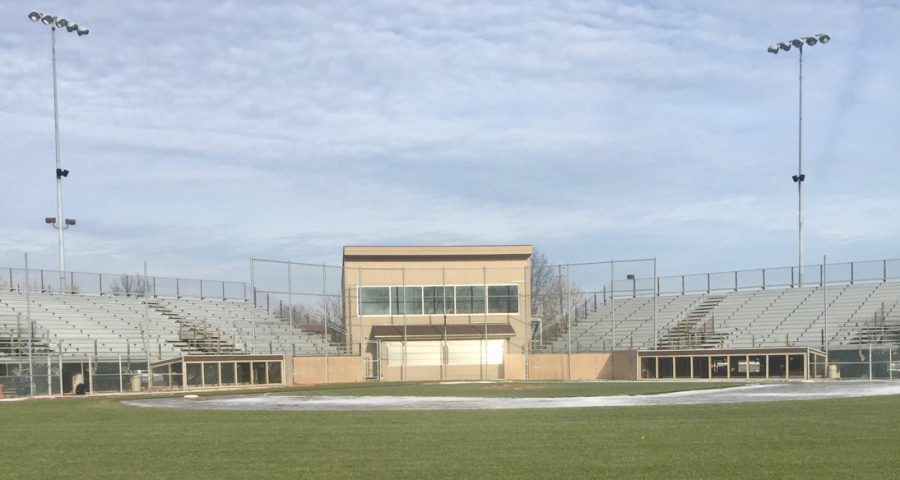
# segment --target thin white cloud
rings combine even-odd
[[[70,261],[82,269],[131,269],[146,258],[171,275],[236,275],[253,254],[313,261],[336,258],[345,243],[537,243],[559,260],[635,255],[669,257],[671,268],[781,263],[792,260],[796,201],[790,177],[796,170],[796,56],[767,54],[764,47],[776,40],[827,30],[835,41],[809,52],[807,65],[808,239],[810,251],[855,258],[894,254],[899,232],[883,219],[899,199],[888,191],[900,176],[895,160],[900,143],[893,131],[898,105],[898,40],[892,33],[900,12],[891,2],[778,4],[779,16],[760,3],[656,2],[334,2],[299,5],[293,2],[55,2],[33,7],[75,17],[93,30],[89,37],[58,38],[63,164],[73,172],[65,186],[67,213],[80,221],[70,233]],[[1,145],[0,260],[14,264],[27,249],[51,267],[55,260],[55,237],[38,222],[55,209],[47,29],[26,21],[23,14],[0,19],[0,141]]]

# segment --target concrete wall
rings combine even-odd
[[[526,380],[526,355],[522,354],[504,354],[503,379],[508,380]]]
[[[571,355],[561,354],[538,354],[529,356],[529,380],[591,380],[612,379],[612,368],[611,355],[607,353],[580,353]]]
[[[613,375],[612,379],[619,380],[638,380],[638,358],[636,349],[630,351],[617,351],[612,354],[613,358]]]
[[[571,354],[571,360],[567,354],[535,354],[528,356],[528,367],[526,376],[526,356],[522,354],[504,354],[504,365],[489,365],[486,379],[481,365],[445,367],[445,372],[440,366],[418,367],[407,367],[404,372],[400,367],[384,368],[382,372],[383,380],[392,381],[479,380],[568,380],[637,380],[637,351],[620,351],[613,353],[587,353]],[[354,383],[363,382],[362,359],[357,356],[327,357],[328,370],[326,379],[326,357],[294,357],[292,364],[293,372],[292,379],[294,385],[303,385],[327,383]]]
[[[363,382],[362,365],[362,359],[357,356],[332,357],[294,357],[292,363],[293,373],[291,382],[295,385],[305,385],[327,383],[358,383]]]

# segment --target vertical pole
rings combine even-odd
[[[569,289],[569,265],[566,265],[566,273],[565,280],[563,284],[563,290],[566,298],[564,315],[565,315],[567,327],[567,348],[569,371],[571,370],[572,338],[571,336],[572,332],[572,325],[568,297]],[[568,379],[571,379],[570,372],[569,375]]]
[[[291,262],[287,262],[287,285],[288,289],[287,293],[288,297],[289,319],[289,340],[291,353],[293,354],[295,350],[294,343],[294,310],[292,298],[292,273]]]
[[[120,394],[124,391],[123,386],[123,372],[122,359],[121,354],[118,354],[118,370],[119,390]]]
[[[322,268],[323,292],[324,309],[323,307],[324,316],[323,320],[325,347],[325,382],[329,383],[329,343],[328,321],[327,284],[327,271],[326,266],[323,262]]]
[[[446,266],[441,266],[442,280],[442,300],[443,332],[441,352],[440,356],[441,368],[441,379],[444,380],[447,376],[447,358],[448,354],[447,335],[447,309],[446,286]]]
[[[828,309],[827,294],[827,255],[823,255],[822,273],[823,291],[823,309],[824,331],[824,342],[823,348],[826,355],[826,367],[827,369],[828,351],[828,320],[827,313]]]
[[[151,364],[150,341],[150,314],[149,312],[150,306],[145,297],[142,299],[145,309],[146,332],[145,351],[147,356],[146,360],[148,376],[148,391],[152,389],[152,379]],[[146,297],[148,273],[147,262],[145,259],[144,264],[144,280],[143,284],[144,288],[143,296]],[[93,383],[92,386],[93,391]]]
[[[31,316],[30,284],[29,273],[28,254],[25,252],[24,257],[26,291],[26,319],[29,325],[28,351],[29,371],[29,396],[34,396],[34,392],[35,388],[33,370],[33,349],[34,323]]]
[[[359,334],[361,365],[363,375],[363,379],[367,378],[366,371],[364,348],[368,348],[368,342],[364,341],[363,330],[363,322],[361,317],[359,314],[359,289],[362,285],[362,280],[361,267],[357,266],[356,304],[356,308],[350,307],[349,315],[353,315],[354,310],[356,313],[356,320],[358,324]],[[375,373],[375,366],[374,364],[375,356],[373,353],[373,358],[372,373]]]
[[[851,262],[850,265],[850,284],[853,285],[855,280],[854,267],[854,262]]]
[[[255,354],[256,344],[256,294],[255,283],[254,260],[251,256],[250,261],[250,288],[252,300],[251,311],[251,336],[252,340],[250,352]]]
[[[484,298],[483,299],[484,304],[483,317],[483,344],[484,348],[483,352],[484,374],[483,379],[487,380],[489,376],[488,357],[488,334],[487,330],[488,294],[486,266],[482,266],[483,275],[482,282]]]
[[[762,270],[762,290],[765,290],[766,288],[766,270],[764,267]]]
[[[60,348],[60,352],[58,358],[58,366],[60,374],[59,377],[59,386],[60,396],[63,396],[64,393],[63,388],[64,382],[62,354],[62,350]]]
[[[889,379],[893,381],[893,356],[892,358],[893,347],[892,345],[888,345],[888,367]]]
[[[657,304],[657,298],[659,295],[658,283],[657,268],[657,260],[654,256],[653,261],[654,290],[653,303],[653,328],[654,350],[658,349],[658,345]]]
[[[798,186],[798,287],[803,288],[803,244],[802,229],[803,225],[802,216],[802,185],[804,178],[802,171],[802,115],[803,93],[802,89],[803,85],[803,50],[802,45],[799,49],[799,81],[798,124],[798,178],[797,182]]]
[[[407,338],[406,305],[406,300],[405,295],[406,291],[405,276],[405,266],[401,268],[401,288],[399,297],[397,301],[398,307],[402,309],[403,336],[402,341],[402,352],[401,375],[401,380],[406,380],[408,366],[407,365]]]
[[[615,262],[613,258],[610,262],[610,270],[611,274],[610,279],[612,307],[611,315],[612,325],[611,334],[612,338],[611,347],[611,355],[610,359],[611,369],[611,375],[614,380],[616,370],[615,363],[616,337],[615,308],[615,293],[614,282],[615,284],[614,265]]]
[[[54,119],[54,129],[57,188],[57,220],[55,227],[58,233],[59,261],[60,291],[65,293],[65,285],[66,281],[65,274],[65,258],[64,237],[65,221],[63,212],[62,191],[62,175],[60,174],[61,166],[60,139],[58,113],[58,101],[57,76],[55,46],[55,34],[56,28],[51,25],[51,42],[53,85]]]
[[[87,375],[87,379],[88,379],[87,383],[89,386],[88,395],[94,396],[94,387],[92,375],[93,365],[92,360],[90,354],[88,354],[87,359],[88,368]]]
[[[52,360],[50,355],[48,352],[47,359],[47,378],[48,396],[52,397]]]
[[[872,343],[869,343],[868,368],[869,366],[869,380],[873,380],[872,363]]]
[[[522,316],[523,320],[527,320],[525,326],[528,330],[528,340],[525,347],[525,367],[524,376],[527,381],[529,379],[530,357],[530,352],[533,345],[532,343],[533,333],[531,321],[531,297],[533,293],[531,290],[531,283],[529,280],[529,267],[526,265],[523,269],[523,294],[524,298],[522,311],[528,313],[527,315],[523,313]],[[594,309],[597,310],[596,293],[594,295]]]

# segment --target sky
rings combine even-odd
[[[900,257],[900,134],[900,35],[900,2],[890,1],[455,1],[86,1],[3,1],[0,11],[0,266],[20,267],[27,251],[33,268],[57,267],[57,236],[43,218],[56,215],[50,28],[25,18],[31,10],[62,16],[91,30],[87,36],[56,32],[62,166],[72,172],[63,182],[65,217],[78,220],[65,234],[67,270],[83,272],[140,272],[146,260],[151,275],[247,281],[251,256],[338,265],[343,245],[533,244],[554,263],[656,257],[662,275],[791,265],[797,263],[797,215],[798,69],[797,51],[767,54],[768,44],[825,32],[833,41],[804,49],[804,239],[807,264]]]

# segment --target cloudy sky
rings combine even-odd
[[[774,42],[826,31],[834,41],[805,50],[804,199],[806,259],[841,261],[900,257],[900,134],[900,5],[895,1],[647,1],[349,1],[303,2],[59,1],[3,2],[0,17],[0,266],[20,266],[27,251],[36,267],[56,267],[56,235],[42,220],[56,213],[49,28],[25,18],[31,9],[63,16],[90,28],[90,35],[59,34],[57,40],[62,166],[72,172],[64,183],[65,215],[79,222],[66,235],[68,268],[75,271],[137,272],[147,259],[152,274],[245,280],[249,256],[338,264],[343,244],[534,244],[554,261],[568,262],[657,256],[662,274],[791,265],[797,256],[797,191],[791,177],[797,170],[797,51],[772,56],[765,48]]]

